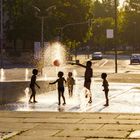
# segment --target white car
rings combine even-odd
[[[103,57],[102,52],[94,52],[92,55],[92,60],[101,60]]]

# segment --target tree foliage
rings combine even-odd
[[[6,36],[8,40],[40,41],[41,35],[41,17],[45,17],[44,28],[44,37],[45,41],[49,41],[53,39],[58,36],[63,36],[63,43],[69,43],[73,46],[78,45],[83,42],[85,43],[92,42],[93,47],[99,47],[104,50],[109,41],[110,42],[112,47],[113,41],[114,40],[108,41],[106,37],[106,29],[114,29],[114,19],[115,13],[114,0],[101,0],[103,1],[97,0],[4,0],[4,10],[8,18],[7,18],[5,26],[5,30]],[[140,31],[140,0],[126,0],[124,6],[122,10],[118,10],[118,33],[117,35],[118,45],[129,45],[133,46],[137,49],[140,45],[140,41],[139,37]],[[54,5],[56,6],[56,10],[50,10],[49,8]],[[35,7],[39,8],[40,12],[35,8]],[[117,4],[119,5],[119,1]]]

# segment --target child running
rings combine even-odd
[[[103,92],[104,90],[106,100],[106,104],[103,105],[105,106],[109,106],[109,102],[108,95],[109,90],[108,86],[109,86],[107,79],[106,81],[107,74],[106,73],[102,73],[101,76],[101,77],[103,80],[103,85],[102,86],[104,87]]]
[[[33,102],[36,103],[37,101],[35,99],[36,91],[35,87],[36,85],[39,89],[40,87],[36,82],[36,75],[38,74],[38,70],[37,69],[33,69],[32,74],[33,74],[31,78],[30,86],[32,93],[29,100],[29,103],[32,103],[31,99],[33,98]]]
[[[68,89],[69,97],[72,97],[73,95],[73,86],[75,83],[75,81],[73,77],[71,76],[73,75],[72,72],[69,72],[68,74],[67,81]]]
[[[55,81],[48,84],[53,84],[58,83],[58,105],[62,104],[61,103],[61,99],[60,99],[62,95],[63,101],[63,105],[67,104],[66,103],[64,95],[64,81],[66,84],[66,81],[64,77],[62,76],[64,75],[63,72],[59,71],[58,73],[58,77],[60,77]]]

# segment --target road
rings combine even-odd
[[[100,76],[102,72],[107,72],[105,73],[111,74],[115,73],[115,63],[114,56],[112,55],[108,55],[104,56],[102,60],[91,60],[93,65],[92,66],[95,78],[96,77],[100,77]],[[130,60],[129,56],[119,55],[118,54],[118,59],[117,63],[118,69],[118,73],[133,74],[139,74],[140,72],[140,64],[136,64],[130,65]],[[83,76],[84,72],[84,69],[80,67],[76,66],[78,67],[75,66],[74,68],[77,72],[78,76]],[[83,63],[82,58],[86,57],[84,56],[79,56],[79,61],[80,59]]]
[[[48,77],[56,77],[58,71],[62,71],[64,72],[64,76],[67,77],[67,73],[70,71],[71,71],[75,74],[74,75],[79,77],[84,76],[84,73],[85,69],[75,65],[70,65],[71,64],[67,65],[63,65],[62,67],[46,66],[43,71],[44,71],[44,73],[43,78],[44,76],[47,80]],[[100,77],[100,74],[103,72],[110,73],[114,73],[115,71],[115,62],[113,56],[109,55],[107,56],[103,56],[105,57],[101,60],[91,60],[93,64],[92,66],[94,75],[96,77]],[[29,80],[31,75],[32,75],[32,68],[14,68],[10,69],[4,69],[3,75],[5,80]],[[130,64],[129,56],[118,56],[118,73],[124,73],[135,74],[139,74],[140,72],[140,66],[139,64],[135,64],[131,65]],[[84,62],[86,62],[85,56],[81,55],[82,56],[78,56],[79,61],[85,64]],[[2,79],[1,76],[3,74],[0,74],[0,79]]]

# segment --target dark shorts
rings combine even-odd
[[[84,83],[84,87],[88,89],[89,91],[90,89],[91,81],[85,81]]]
[[[60,92],[64,92],[64,87],[58,87],[58,91]]]

